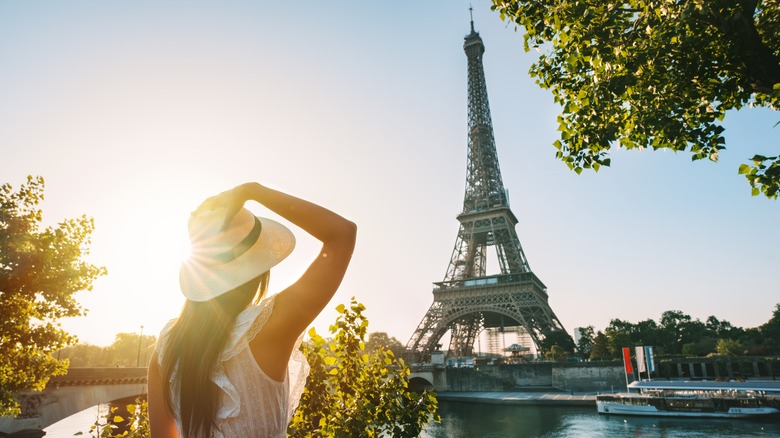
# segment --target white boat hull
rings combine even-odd
[[[681,411],[677,410],[673,411],[658,410],[655,406],[643,405],[625,405],[616,403],[602,402],[597,402],[598,414],[628,415],[639,416],[659,416],[682,417],[695,417],[700,418],[704,417],[717,418],[739,418],[758,417],[768,415],[772,415],[780,413],[778,409],[767,407],[745,408],[731,408],[727,411],[714,411],[710,412],[694,411]]]

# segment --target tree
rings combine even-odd
[[[742,329],[734,326],[729,322],[724,320],[722,321],[714,316],[709,316],[706,321],[705,324],[707,328],[713,336],[720,338],[735,338],[741,335]]]
[[[115,366],[134,367],[138,364],[142,367],[146,367],[151,358],[151,354],[156,342],[156,337],[151,335],[145,335],[141,337],[139,333],[119,333],[115,335],[115,341],[108,348],[114,363],[102,364],[99,366]]]
[[[112,362],[112,359],[108,357],[108,348],[89,344],[77,344],[62,349],[56,353],[57,357],[63,359],[67,359],[69,363],[69,368],[94,367],[103,367]]]
[[[79,344],[67,347],[56,353],[59,358],[68,359],[70,367],[113,367],[117,366],[130,367],[135,367],[137,364],[142,367],[148,366],[156,341],[156,337],[151,335],[144,335],[139,339],[140,333],[117,333],[114,342],[109,346],[103,347],[87,344]]]
[[[710,337],[704,337],[694,342],[690,342],[683,345],[681,350],[682,354],[688,357],[695,356],[706,356],[716,351],[718,339]]]
[[[759,327],[764,338],[764,342],[773,354],[780,354],[780,304],[776,304],[772,316],[768,322]]]
[[[605,334],[600,331],[598,331],[595,336],[594,339],[589,359],[592,360],[609,360],[612,356],[609,350],[608,345],[609,340]]]
[[[20,410],[13,396],[17,391],[42,390],[51,376],[66,373],[67,361],[54,358],[51,353],[74,343],[76,338],[66,333],[59,323],[59,318],[85,315],[73,295],[78,291],[91,290],[93,281],[106,273],[106,269],[83,261],[82,257],[89,253],[90,236],[94,228],[93,220],[85,216],[61,222],[58,226],[41,229],[42,213],[38,206],[44,196],[44,179],[30,177],[14,193],[10,184],[0,185],[0,415],[16,415]]]
[[[607,348],[612,358],[617,358],[621,357],[623,348],[630,347],[633,343],[629,334],[621,331],[617,331],[607,328],[605,331],[605,335],[607,339]]]
[[[553,346],[558,346],[564,351],[568,353],[574,352],[576,347],[572,337],[564,330],[556,329],[552,329],[544,332],[544,338],[540,341],[540,345],[542,352],[546,353],[550,352]]]
[[[615,318],[611,320],[605,331],[613,334],[609,337],[614,337],[616,333],[620,333],[624,340],[626,345],[634,343],[634,340],[636,332],[636,327],[633,323]]]
[[[591,326],[583,327],[579,328],[579,338],[577,342],[577,353],[584,358],[588,358],[590,356],[594,341],[594,326],[590,325]]]
[[[366,351],[370,354],[374,354],[389,349],[395,357],[401,357],[405,350],[404,345],[399,340],[394,337],[390,337],[386,332],[373,332],[368,335],[368,340],[365,346]]]
[[[565,362],[568,357],[567,352],[563,348],[556,344],[551,347],[545,354],[546,359],[557,362],[561,363]]]
[[[390,350],[378,350],[372,355],[367,353],[364,340],[367,332],[368,322],[362,314],[366,308],[352,298],[349,308],[343,305],[337,306],[338,316],[336,323],[329,328],[334,337],[330,343],[317,334],[313,327],[309,332],[311,342],[304,344],[303,349],[311,367],[305,390],[288,430],[291,437],[367,437],[392,436],[417,437],[431,419],[439,420],[436,414],[437,402],[434,394],[427,392],[419,394],[407,391],[409,370],[401,359],[396,357]]]
[[[660,328],[654,320],[650,319],[646,319],[638,322],[635,326],[635,335],[633,340],[635,345],[642,345],[653,346],[658,344],[660,333]]]
[[[723,339],[718,339],[716,346],[716,352],[720,355],[728,356],[732,356],[743,355],[745,352],[745,348],[739,341],[735,340]]]
[[[667,149],[689,152],[693,160],[708,159],[717,162],[720,151],[725,148],[724,129],[719,123],[727,111],[749,105],[763,106],[776,110],[780,108],[780,2],[767,0],[698,0],[694,1],[636,0],[617,2],[550,0],[493,0],[492,8],[500,13],[501,18],[522,27],[525,51],[535,48],[543,52],[529,72],[542,88],[549,89],[563,110],[558,118],[560,139],[555,141],[556,156],[577,172],[611,165],[608,153],[612,147]],[[780,156],[755,155],[737,169],[750,181],[753,196],[761,193],[775,200],[780,194]]]
[[[687,344],[695,343],[708,335],[708,331],[706,325],[697,319],[692,319],[692,317],[678,310],[671,310],[662,313],[660,321],[660,338],[663,350],[666,354],[678,354],[682,353],[682,347]]]

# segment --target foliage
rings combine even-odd
[[[661,346],[667,354],[678,354],[682,353],[682,347],[687,344],[694,343],[707,336],[706,325],[697,319],[693,320],[691,316],[677,310],[663,312],[661,316],[660,323],[660,329],[661,333],[660,337],[662,341]]]
[[[708,159],[717,162],[720,151],[726,147],[721,122],[727,111],[750,105],[767,107],[776,110],[780,108],[780,2],[767,0],[634,0],[618,2],[552,0],[493,0],[492,8],[500,13],[501,18],[522,26],[525,50],[536,49],[543,52],[529,72],[541,87],[551,90],[556,102],[563,106],[558,118],[560,139],[555,141],[556,156],[577,172],[611,165],[608,153],[612,147],[667,149],[689,152],[693,160]],[[780,156],[755,155],[737,170],[750,181],[753,196],[762,193],[771,199],[780,196]]]
[[[103,347],[90,344],[83,344],[79,343],[59,350],[56,354],[58,358],[69,360],[69,368],[94,367],[112,366],[110,365],[102,365],[113,362],[109,356],[109,351],[107,347]]]
[[[682,350],[682,354],[688,357],[695,356],[706,356],[712,352],[716,350],[718,340],[712,337],[704,337],[695,342],[690,342],[683,345]]]
[[[605,335],[607,339],[607,347],[611,358],[617,358],[621,357],[622,349],[623,348],[634,344],[628,332],[613,329],[609,327],[605,331]]]
[[[0,185],[0,415],[16,415],[20,408],[12,395],[17,392],[43,389],[51,376],[65,374],[68,361],[54,359],[52,352],[74,343],[76,338],[64,332],[59,322],[59,318],[85,315],[73,296],[78,291],[91,290],[93,281],[106,273],[106,269],[83,261],[82,257],[89,253],[90,236],[94,228],[93,221],[85,216],[61,222],[58,226],[41,229],[42,212],[38,207],[44,196],[44,179],[30,177],[15,193],[10,184]]]
[[[717,354],[725,356],[733,356],[742,355],[745,353],[745,349],[743,345],[737,340],[725,339],[718,339],[716,346],[716,350]]]
[[[150,438],[150,430],[148,418],[148,405],[147,401],[136,398],[135,403],[125,406],[129,416],[127,420],[118,414],[118,409],[115,405],[109,409],[105,409],[99,410],[95,421],[90,427],[88,433],[90,437],[97,438]],[[78,432],[73,435],[78,436],[85,434],[84,432]]]
[[[776,304],[772,316],[769,321],[761,326],[760,329],[765,339],[764,343],[772,348],[776,352],[780,354],[780,304]]]
[[[558,345],[553,345],[545,354],[546,359],[557,362],[561,363],[565,362],[568,357],[567,352],[563,348]]]
[[[327,342],[312,329],[308,332],[312,341],[302,347],[312,369],[301,401],[288,430],[291,437],[341,437],[418,436],[430,419],[438,420],[435,394],[427,392],[420,394],[407,391],[409,370],[401,359],[397,358],[389,349],[380,349],[369,355],[364,342],[367,331],[368,322],[362,314],[365,307],[353,299],[349,307],[338,305],[339,318],[329,331],[335,336],[331,342]]]
[[[141,335],[137,333],[118,333],[110,346],[102,347],[89,344],[77,344],[63,349],[57,352],[57,356],[63,359],[68,359],[71,367],[113,367],[117,366],[128,367],[146,367],[151,359],[151,355],[156,341],[156,336],[150,335]]]
[[[595,335],[591,351],[589,358],[591,360],[606,360],[611,358],[611,354],[608,348],[608,338],[603,332],[599,331]]]
[[[552,348],[555,346],[559,347],[563,351],[567,353],[575,352],[575,345],[573,339],[565,330],[555,329],[544,332],[544,338],[540,342],[540,347],[543,353],[546,355],[551,352]]]
[[[368,340],[364,346],[368,354],[374,354],[382,350],[390,350],[395,357],[401,357],[405,350],[404,345],[399,340],[394,337],[390,337],[386,332],[373,332],[368,334]]]
[[[594,341],[594,332],[595,328],[591,325],[592,326],[583,327],[579,328],[579,338],[577,342],[577,351],[582,357],[587,358],[590,356],[592,348]]]
[[[603,335],[599,332],[594,339],[591,356],[593,360],[606,358],[602,350],[605,342],[609,358],[619,358],[622,347],[645,345],[654,346],[656,355],[706,356],[713,354],[740,355],[780,355],[780,303],[775,308],[772,318],[766,323],[756,328],[737,328],[727,321],[720,320],[714,316],[709,316],[704,323],[679,310],[664,311],[658,323],[651,319],[641,321],[636,324],[618,319],[611,320]],[[594,352],[598,347],[599,353]]]

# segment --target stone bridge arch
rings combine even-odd
[[[106,403],[146,394],[146,368],[71,368],[66,375],[53,377],[42,392],[28,392],[17,394],[22,412],[17,418],[0,417],[0,435],[32,437],[44,435],[43,429],[69,416],[101,403]]]
[[[411,373],[409,377],[408,386],[408,391],[419,393],[421,393],[426,390],[429,391],[434,389],[433,377],[432,373]]]

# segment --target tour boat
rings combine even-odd
[[[757,418],[780,414],[780,382],[776,381],[668,381],[646,380],[632,382],[628,387],[629,393],[608,394],[598,395],[596,401],[598,414],[646,416],[702,417],[727,418]]]

